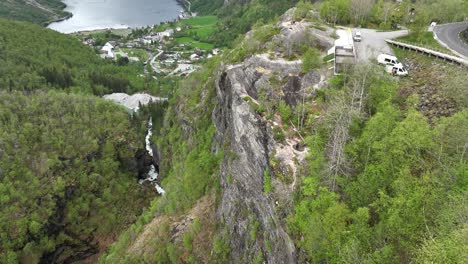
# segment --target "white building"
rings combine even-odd
[[[194,54],[190,55],[190,60],[195,61],[193,60],[198,60],[200,58],[197,54]]]
[[[114,50],[114,46],[108,42],[101,48],[101,57],[104,58],[111,58],[111,59],[115,58]]]
[[[156,35],[161,38],[165,37],[169,37],[173,35],[174,34],[174,30],[172,29],[168,29],[166,30],[161,32],[157,32]]]
[[[335,42],[335,46],[332,48],[335,55],[334,66],[334,71],[335,75],[339,74],[346,71],[350,66],[356,64],[356,55],[354,46],[354,42],[350,28],[346,30],[338,29],[336,32],[339,37]]]

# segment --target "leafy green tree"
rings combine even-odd
[[[310,13],[313,8],[313,6],[312,2],[304,0],[300,0],[296,5],[296,9],[294,10],[293,17],[294,21],[299,21],[303,19],[308,17]]]
[[[310,48],[304,53],[302,61],[302,71],[303,73],[307,73],[314,69],[318,68],[321,64],[321,61],[318,50],[314,48]]]
[[[319,9],[321,17],[326,21],[334,25],[339,24],[345,24],[349,23],[350,19],[349,10],[349,0],[326,0],[321,4]]]

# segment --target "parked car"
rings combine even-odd
[[[400,63],[399,64],[391,65],[387,65],[386,68],[386,72],[387,72],[395,76],[406,76],[408,75],[408,71],[404,65]]]
[[[362,40],[362,36],[360,31],[356,31],[354,37],[353,36],[354,40],[354,41],[359,42]]]
[[[395,56],[387,54],[380,54],[377,59],[377,62],[380,64],[388,65],[392,65],[392,66],[397,64],[401,64],[401,62]]]

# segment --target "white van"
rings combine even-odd
[[[395,76],[407,76],[408,74],[408,70],[402,65],[404,64],[398,63],[400,64],[392,65],[387,65],[386,68],[386,72],[391,74]]]
[[[377,62],[380,64],[388,65],[392,65],[392,66],[397,64],[401,64],[395,56],[387,54],[380,54],[377,59]]]
[[[362,39],[361,33],[360,31],[356,31],[354,37],[354,41],[356,42],[360,42]]]

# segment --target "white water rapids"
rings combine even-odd
[[[112,94],[104,95],[103,98],[109,100],[113,101],[119,104],[123,105],[133,113],[139,111],[139,105],[146,105],[152,102],[156,102],[167,101],[167,98],[155,97],[148,94],[143,93],[139,93],[130,95],[123,93],[114,93]],[[139,183],[142,184],[147,181],[154,185],[157,192],[162,195],[165,194],[165,190],[160,186],[158,185],[156,181],[159,175],[154,165],[151,165],[147,178],[139,180]],[[153,151],[150,144],[150,140],[152,135],[152,119],[150,118],[148,122],[148,130],[147,134],[145,138],[146,149],[148,153],[151,157],[154,157]]]
[[[148,173],[147,179],[143,179],[139,180],[139,183],[142,184],[146,181],[148,181],[155,186],[156,191],[160,194],[163,195],[165,194],[165,191],[156,181],[159,175],[158,174],[154,165],[152,164]],[[153,151],[151,147],[150,141],[152,134],[152,118],[150,118],[148,122],[148,132],[145,138],[146,149],[148,153],[152,158],[154,156]]]

